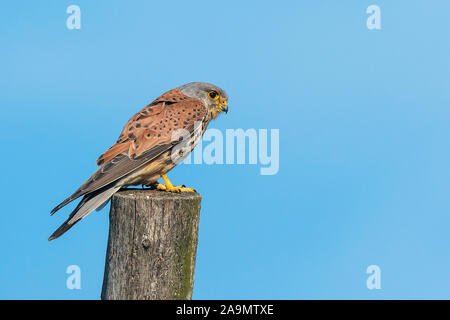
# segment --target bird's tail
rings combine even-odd
[[[50,241],[59,237],[67,231],[74,225],[83,218],[93,211],[101,206],[110,199],[111,196],[120,189],[120,186],[110,185],[105,187],[84,196],[80,202],[70,215],[68,219],[47,239]]]

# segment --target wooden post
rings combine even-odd
[[[160,300],[171,299],[191,299],[193,288],[201,198],[201,194],[188,192],[182,193],[173,193],[151,190],[128,189],[118,192],[111,198],[110,223],[103,284],[101,299],[139,300],[156,299]]]

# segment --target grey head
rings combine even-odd
[[[202,101],[207,107],[216,117],[219,112],[223,111],[227,112],[228,108],[227,103],[228,97],[225,91],[218,87],[212,84],[203,82],[192,82],[181,86],[178,88],[181,92],[188,96]]]

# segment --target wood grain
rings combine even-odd
[[[102,292],[100,298],[107,300],[142,300],[191,299],[193,289],[201,199],[201,195],[197,193],[173,193],[151,190],[127,189],[116,193],[111,201],[109,233]]]

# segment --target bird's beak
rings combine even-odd
[[[219,106],[220,110],[226,113],[228,112],[228,108],[227,101],[225,98],[223,101],[222,99],[219,103]]]

